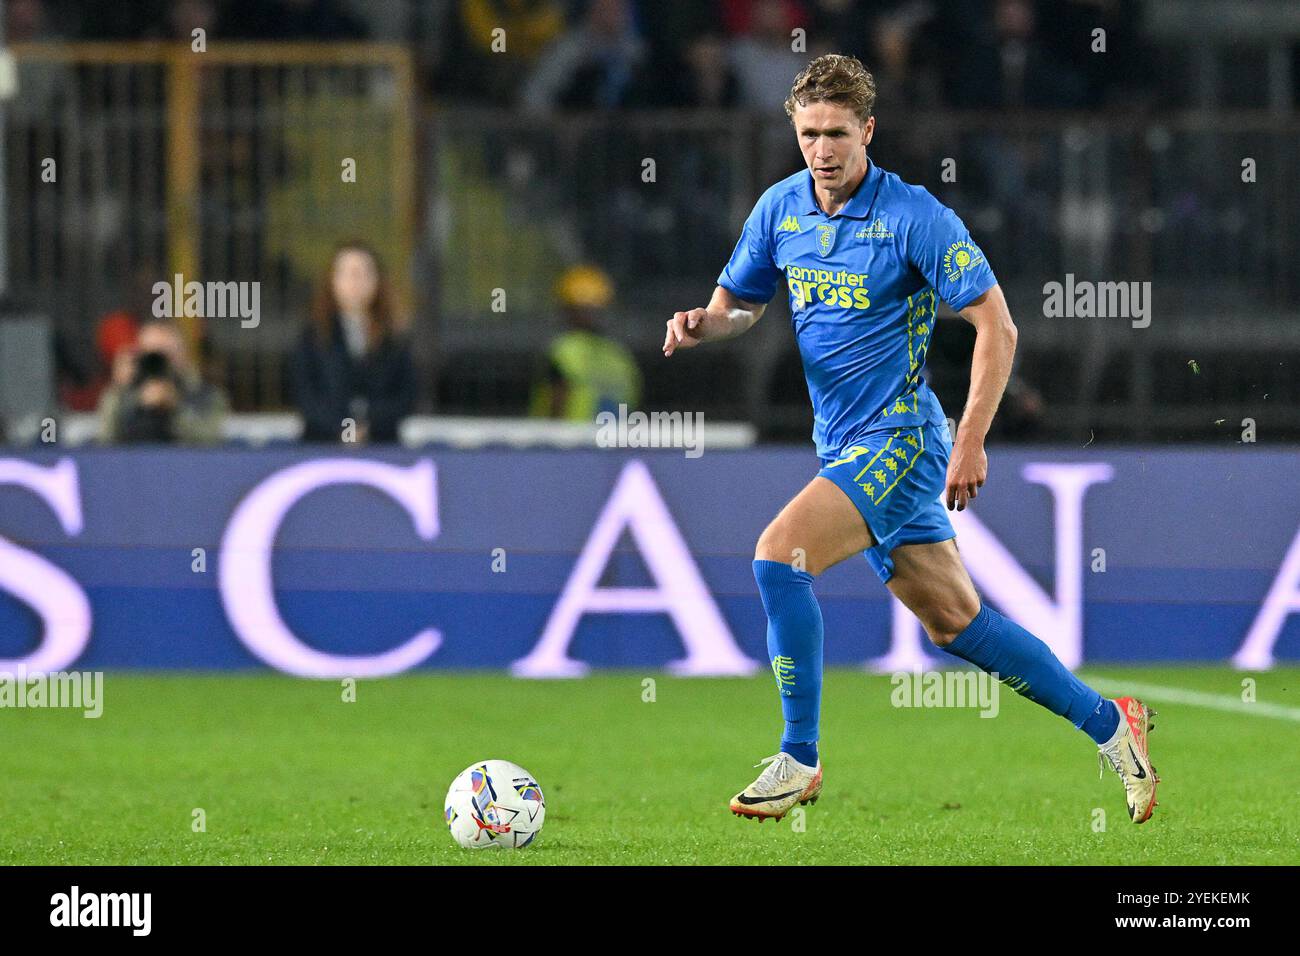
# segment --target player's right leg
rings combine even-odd
[[[817,749],[822,673],[823,619],[811,586],[816,574],[875,543],[861,513],[837,486],[826,478],[816,477],[783,509],[762,534],[755,549],[754,572],[768,620],[767,640],[769,655],[781,700],[785,723],[779,753],[762,761],[768,765],[756,780],[731,799],[731,811],[737,815],[757,819],[780,818],[798,803],[815,802],[821,790],[822,774]]]

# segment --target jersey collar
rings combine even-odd
[[[843,208],[831,218],[841,217],[866,220],[870,216],[879,187],[885,173],[868,158],[868,169],[860,184]],[[818,204],[815,194],[812,174],[808,171],[803,178],[801,193],[803,206],[809,214],[825,215]]]

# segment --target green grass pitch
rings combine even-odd
[[[1300,781],[1300,722],[1146,698],[1160,711],[1151,750],[1162,779],[1156,816],[1139,828],[1128,822],[1120,782],[1109,769],[1098,779],[1096,747],[1064,721],[1003,689],[999,716],[987,720],[972,709],[900,709],[890,705],[890,680],[846,669],[827,673],[823,721],[824,794],[802,817],[760,824],[729,815],[727,799],[755,775],[752,764],[774,751],[781,723],[771,679],[677,679],[662,674],[615,672],[573,681],[521,681],[497,674],[424,674],[358,683],[355,702],[343,702],[340,682],[295,680],[276,675],[105,675],[103,716],[95,721],[73,711],[0,709],[5,771],[0,776],[0,864],[767,864],[1294,864],[1300,861],[1300,829],[1295,812]],[[514,760],[536,774],[547,797],[547,825],[533,846],[520,851],[464,851],[452,843],[441,821],[442,798],[455,773],[488,756]],[[1090,669],[1084,675],[1240,698],[1243,675],[1225,668]],[[1300,703],[1300,668],[1256,674],[1258,700],[1295,709]],[[645,678],[654,677],[654,702],[643,701]],[[193,831],[198,808],[206,815],[206,832]],[[1095,829],[1097,807],[1105,811],[1105,831]]]

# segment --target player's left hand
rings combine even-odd
[[[948,510],[963,511],[969,500],[975,497],[987,478],[987,458],[982,442],[965,440],[959,437],[953,448],[947,472],[945,498]]]

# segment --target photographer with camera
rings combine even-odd
[[[191,361],[180,329],[175,322],[165,319],[150,319],[141,326],[135,348],[121,351],[114,365],[112,386],[105,392],[99,407],[101,441],[106,444],[140,443],[201,445],[220,443],[228,401],[221,390],[205,382]]]

